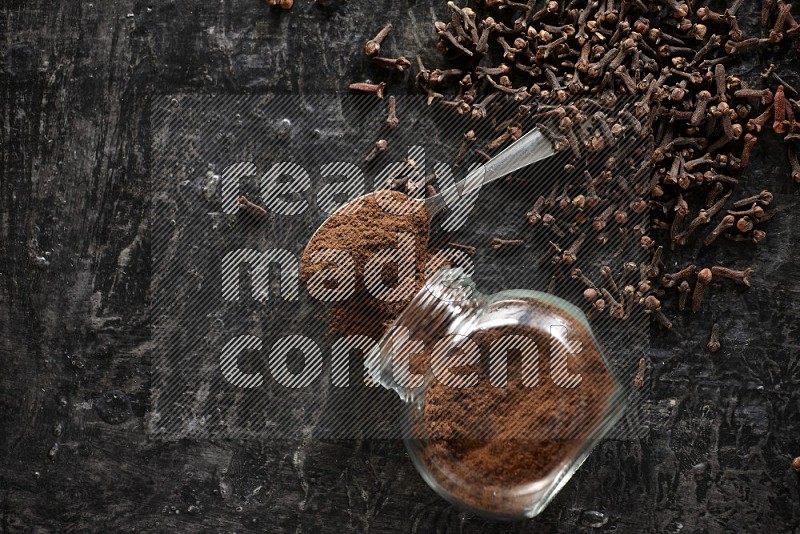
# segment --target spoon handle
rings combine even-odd
[[[482,186],[538,161],[549,157],[555,153],[554,149],[550,141],[536,128],[521,137],[516,141],[483,165],[472,170],[465,179],[444,190],[440,195],[426,199],[426,204],[440,202],[442,197],[449,199],[455,194],[460,197],[480,189]]]

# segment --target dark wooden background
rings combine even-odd
[[[711,251],[689,251],[700,263],[755,267],[754,286],[750,291],[723,282],[710,288],[711,303],[699,315],[678,317],[673,333],[654,329],[649,373],[652,389],[647,437],[603,443],[541,517],[519,524],[487,522],[446,505],[420,480],[398,441],[316,441],[302,438],[257,442],[215,441],[150,442],[144,432],[150,370],[148,316],[149,239],[148,108],[153,95],[180,92],[318,92],[344,90],[350,81],[379,75],[361,55],[362,40],[389,19],[396,24],[388,49],[412,57],[420,52],[436,63],[430,20],[446,9],[444,2],[326,0],[321,4],[298,0],[292,12],[271,11],[258,0],[181,1],[83,0],[5,0],[0,7],[0,240],[0,532],[215,532],[265,531],[270,532],[568,532],[592,530],[623,532],[783,532],[800,530],[800,477],[789,468],[792,456],[800,455],[800,226],[798,186],[791,183],[782,143],[769,134],[761,140],[738,195],[771,189],[782,212],[768,227],[769,238],[760,247],[723,244]],[[792,83],[800,82],[797,53],[785,48],[754,56],[737,68],[750,81],[772,60]],[[722,324],[723,349],[713,356],[704,349],[712,321]],[[412,82],[396,75],[392,90],[406,93]],[[758,4],[742,8],[750,17],[743,27],[753,29]],[[490,230],[478,230],[478,239],[488,240]]]

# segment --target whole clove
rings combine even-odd
[[[708,350],[712,353],[716,353],[720,348],[720,328],[718,323],[713,323],[711,334],[707,346]]]

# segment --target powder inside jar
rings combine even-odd
[[[457,368],[460,373],[475,373],[479,379],[476,386],[462,388],[450,387],[433,378],[425,392],[423,408],[414,426],[421,445],[419,457],[447,492],[469,505],[486,510],[503,510],[506,495],[519,495],[515,491],[546,477],[563,462],[576,455],[583,444],[600,425],[606,413],[607,404],[614,390],[614,381],[599,353],[582,326],[577,324],[573,334],[583,342],[579,358],[569,357],[569,373],[582,375],[580,383],[572,388],[561,387],[551,374],[550,334],[524,327],[495,327],[476,332],[471,337],[482,353],[480,363]],[[522,381],[524,363],[521,349],[507,351],[507,383],[498,387],[490,381],[489,349],[505,336],[516,336],[531,340],[538,348],[537,383],[525,386]]]
[[[424,284],[425,268],[429,258],[427,246],[430,218],[424,204],[396,191],[380,191],[358,198],[329,217],[311,238],[300,260],[300,279],[310,284],[315,283],[315,276],[322,271],[342,266],[333,261],[326,261],[321,252],[328,250],[344,251],[352,259],[353,289],[349,296],[335,301],[330,316],[330,331],[347,335],[367,335],[377,340]],[[380,254],[391,254],[392,250],[397,251],[396,261],[388,261],[375,278],[365,280],[365,269],[372,258]],[[375,287],[396,288],[402,284],[402,298],[385,299],[375,295]],[[412,266],[411,279],[401,276],[399,262]],[[336,281],[321,281],[325,289],[335,289]]]

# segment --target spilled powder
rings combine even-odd
[[[334,303],[330,313],[330,332],[348,335],[366,335],[378,340],[387,328],[424,284],[425,270],[430,254],[427,247],[430,219],[424,204],[396,191],[379,191],[358,198],[345,210],[339,210],[329,217],[312,237],[300,260],[300,279],[308,283],[319,270],[335,268],[338,264],[328,261],[312,261],[312,254],[317,251],[334,249],[348,252],[353,260],[355,275],[354,293],[347,299]],[[405,234],[413,235],[414,265],[413,288],[403,300],[389,302],[376,298],[369,292],[364,279],[364,267],[370,259],[382,251],[399,247],[399,237]],[[381,272],[381,280],[387,287],[396,287],[399,282],[396,263],[389,263]]]

